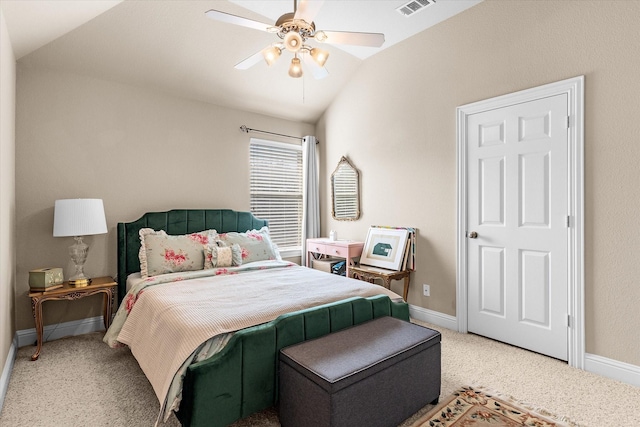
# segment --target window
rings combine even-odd
[[[303,199],[302,146],[269,141],[252,138],[250,144],[250,211],[259,218],[268,220],[271,237],[281,251],[294,250],[301,250]]]

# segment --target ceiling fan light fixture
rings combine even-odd
[[[302,36],[298,33],[294,31],[290,31],[285,35],[284,40],[284,44],[286,49],[292,52],[297,52],[301,49],[303,45],[303,41]]]
[[[205,12],[207,17],[222,22],[241,26],[270,33],[278,37],[279,41],[268,46],[235,65],[236,69],[246,70],[259,62],[261,55],[269,66],[273,65],[282,54],[285,49],[293,54],[289,69],[289,76],[296,78],[302,77],[303,72],[301,63],[302,59],[309,66],[313,76],[317,79],[325,78],[328,74],[324,66],[329,56],[329,52],[306,44],[308,40],[313,39],[320,43],[341,44],[379,48],[384,44],[384,34],[380,33],[340,31],[328,31],[316,30],[316,26],[313,20],[322,5],[323,0],[294,0],[294,11],[281,15],[273,25],[251,19],[212,9]],[[421,4],[438,1],[436,0],[412,0]],[[307,53],[311,58],[305,57]],[[300,2],[300,8],[297,7]]]
[[[324,66],[329,56],[329,52],[319,48],[312,48],[309,53],[312,58],[320,67]]]
[[[274,46],[270,46],[262,50],[262,54],[268,66],[272,65],[277,61],[281,54],[281,50],[278,47]]]
[[[301,64],[300,59],[296,57],[292,58],[288,73],[289,75],[290,76],[294,78],[298,78],[302,77],[303,73],[303,72]]]

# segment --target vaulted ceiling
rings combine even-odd
[[[385,42],[381,48],[322,45],[330,54],[326,67],[330,74],[322,80],[315,80],[309,71],[300,79],[289,78],[287,71],[290,58],[284,53],[275,65],[268,67],[263,61],[247,70],[236,70],[234,65],[277,40],[273,34],[208,19],[204,12],[213,9],[267,23],[274,23],[281,14],[293,11],[294,1],[197,0],[161,1],[2,0],[1,4],[16,57],[23,67],[41,67],[62,72],[73,73],[145,87],[192,99],[287,119],[314,123],[341,89],[353,76],[362,61],[476,4],[482,0],[437,0],[408,17],[395,10],[410,1],[374,0],[370,1],[330,0],[324,1],[315,19],[317,29],[385,33]]]

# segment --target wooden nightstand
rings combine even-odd
[[[111,322],[112,307],[116,293],[117,284],[112,277],[101,277],[92,279],[91,285],[83,287],[75,287],[64,281],[63,287],[44,292],[40,291],[32,291],[28,295],[31,299],[37,337],[37,349],[30,359],[33,361],[37,360],[41,352],[43,341],[42,302],[49,300],[75,300],[100,293],[104,294],[103,299],[103,313],[105,329],[108,329]]]

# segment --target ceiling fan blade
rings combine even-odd
[[[311,71],[315,79],[321,79],[327,77],[329,73],[325,67],[320,66],[311,58],[309,54],[305,53],[301,54],[302,61]]]
[[[210,10],[205,12],[206,16],[212,19],[223,22],[229,23],[246,27],[259,30],[266,31],[274,25],[270,24],[267,24],[257,21],[241,17],[223,12],[215,10]]]
[[[252,67],[263,59],[263,56],[262,51],[258,51],[258,52],[242,61],[235,65],[234,68],[242,70],[245,70]]]
[[[374,47],[381,47],[385,40],[384,34],[380,33],[345,32],[345,31],[323,31],[317,31],[315,35],[316,40],[334,44],[341,44]]]
[[[294,19],[302,19],[308,23],[312,22],[322,6],[325,0],[300,0],[297,5],[296,13],[295,14]]]

